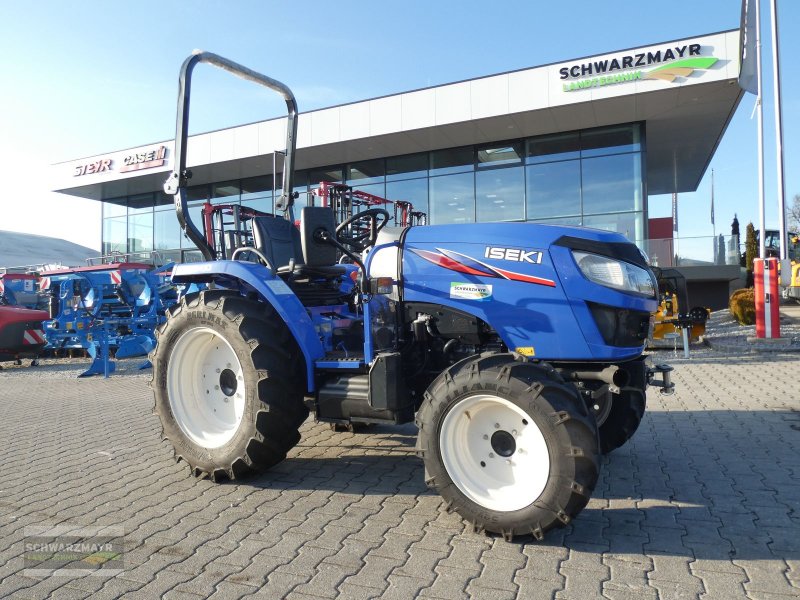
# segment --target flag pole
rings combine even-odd
[[[762,81],[761,33],[760,0],[756,0],[756,64],[758,95],[757,98],[757,120],[758,142],[758,181],[759,191],[758,195],[759,203],[759,258],[765,258],[765,208],[764,185],[764,149]]]
[[[720,257],[718,256],[719,250],[719,246],[716,235],[715,221],[714,206],[714,170],[712,167],[711,174],[711,203],[710,218],[712,226],[713,237],[714,253],[714,263],[719,264]]]
[[[710,214],[711,222],[713,229],[713,233],[716,238],[715,220],[714,201],[714,170],[712,167],[711,178],[711,210]]]
[[[771,23],[773,66],[773,84],[775,100],[775,121],[777,160],[778,211],[780,239],[780,260],[787,260],[787,239],[785,221],[784,153],[783,152],[783,136],[779,52],[777,13],[777,0],[771,0]]]

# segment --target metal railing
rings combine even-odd
[[[39,263],[28,265],[8,267],[0,267],[0,275],[9,274],[31,274],[44,271],[57,270],[65,267],[61,262],[57,262],[44,263]]]
[[[113,252],[109,254],[87,258],[85,263],[89,266],[123,262],[137,262],[151,264],[156,267],[166,264],[166,260],[159,251],[140,251],[124,253],[118,252]]]

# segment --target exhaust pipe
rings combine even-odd
[[[619,388],[627,386],[630,380],[629,374],[615,365],[599,370],[571,371],[570,374],[573,380],[589,380],[600,381],[614,387]]]

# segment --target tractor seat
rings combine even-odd
[[[296,279],[331,279],[342,275],[347,271],[344,267],[337,264],[337,250],[333,246],[314,240],[313,232],[322,226],[332,233],[336,232],[333,212],[330,208],[320,207],[304,207],[301,212],[300,229],[288,220],[280,217],[257,217],[252,220],[252,228],[255,247],[264,254],[279,275],[285,278]]]

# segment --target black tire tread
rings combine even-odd
[[[419,429],[417,451],[426,463],[425,482],[443,497],[448,510],[455,510],[469,521],[475,531],[490,531],[501,534],[507,539],[520,535],[531,535],[540,541],[548,530],[566,525],[586,506],[599,476],[599,460],[597,426],[594,418],[574,388],[565,382],[558,372],[547,364],[526,362],[511,354],[487,353],[460,361],[441,374],[431,385],[417,414],[416,423]],[[553,502],[534,501],[540,516],[534,523],[496,525],[475,515],[449,478],[441,478],[445,467],[437,468],[433,455],[439,455],[432,447],[438,443],[438,426],[435,422],[437,410],[450,393],[456,392],[461,379],[472,379],[488,372],[488,376],[504,382],[524,382],[527,386],[524,391],[541,399],[544,391],[548,391],[546,400],[550,405],[551,427],[564,429],[570,443],[558,449],[571,458],[575,470],[569,474],[560,473],[550,479],[556,481],[558,492]]]
[[[257,394],[262,406],[258,410],[253,433],[243,446],[239,454],[228,458],[224,464],[213,467],[202,466],[190,456],[175,451],[175,460],[185,462],[195,477],[218,481],[226,478],[233,480],[268,468],[282,461],[300,439],[299,428],[310,412],[303,402],[305,369],[303,356],[287,327],[271,305],[245,298],[230,290],[207,290],[187,295],[167,312],[167,321],[157,329],[157,337],[162,336],[172,322],[186,309],[202,306],[236,324],[240,336],[251,349],[252,366],[257,374]],[[155,389],[155,372],[167,366],[159,364],[167,358],[161,355],[168,352],[157,344],[150,357],[153,367],[151,386]],[[162,438],[166,438],[164,423],[169,402],[159,402],[156,392],[155,412],[162,420]]]
[[[640,424],[645,412],[646,404],[646,397],[644,392],[636,388],[623,388],[620,394],[613,394],[612,407],[606,419],[599,428],[600,440],[600,449],[603,454],[607,454],[622,446],[634,435]]]

